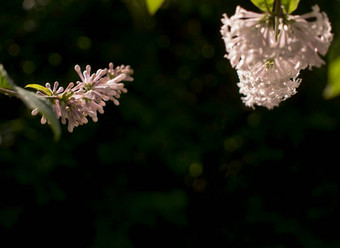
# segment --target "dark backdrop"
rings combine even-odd
[[[48,125],[41,126],[38,116],[33,118],[20,100],[1,95],[0,136],[0,247],[120,247],[276,247],[340,247],[339,227],[340,183],[339,145],[340,99],[323,100],[322,92],[327,82],[327,67],[301,72],[302,82],[297,94],[271,111],[258,106],[254,111],[244,106],[238,92],[236,73],[224,57],[225,49],[220,33],[222,13],[232,15],[238,4],[250,10],[257,10],[249,1],[223,0],[187,0],[167,1],[154,17],[150,17],[138,0],[41,0],[9,1],[1,0],[0,19],[0,48],[1,62],[18,85],[59,81],[65,87],[69,82],[78,80],[74,65],[91,65],[94,70],[105,67],[112,61],[117,65],[128,64],[135,70],[135,81],[127,84],[129,92],[121,96],[120,107],[108,103],[98,122],[79,127],[70,134],[64,125],[61,140],[55,143]],[[339,1],[332,0],[318,3],[329,16],[335,33],[339,22]],[[308,12],[316,1],[302,0],[296,14]]]

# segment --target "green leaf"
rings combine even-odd
[[[17,86],[7,73],[2,64],[0,64],[0,88],[11,90],[13,94],[22,100],[28,108],[33,109],[38,109],[40,113],[44,115],[48,120],[54,135],[55,140],[59,139],[61,134],[61,130],[59,122],[55,113],[53,109],[50,101],[44,97],[40,96],[22,88]],[[43,92],[50,96],[51,96],[51,92],[43,86],[36,84],[28,84],[26,87],[35,89]]]
[[[334,98],[335,97],[339,95],[340,95],[340,56],[337,57],[329,62],[328,69],[328,82],[324,90],[323,94],[326,99]]]
[[[285,13],[289,14],[296,10],[298,6],[300,0],[281,0],[281,3],[284,9]]]
[[[273,9],[274,0],[251,0],[252,3],[261,10],[265,12],[271,12]]]
[[[44,115],[47,119],[48,120],[52,130],[53,131],[55,140],[59,139],[61,134],[61,130],[59,122],[55,113],[52,107],[52,105],[50,101],[44,97],[40,96],[22,88],[15,85],[14,89],[17,93],[19,98],[25,103],[28,108],[33,109],[38,109],[40,113]]]
[[[149,13],[150,15],[154,15],[164,2],[166,0],[144,0],[146,1],[146,5]]]
[[[5,70],[3,65],[1,63],[0,65],[0,87],[3,88],[13,90],[15,85],[12,79],[11,79],[7,73],[7,71]]]
[[[41,85],[37,84],[29,84],[24,87],[26,88],[30,88],[40,91],[49,96],[53,95],[52,94],[51,91],[47,88]]]

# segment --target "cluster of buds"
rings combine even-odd
[[[91,67],[88,65],[82,74],[79,64],[75,66],[75,70],[78,74],[81,80],[75,83],[71,82],[66,88],[60,87],[58,82],[54,83],[53,87],[48,83],[39,91],[37,93],[42,96],[47,96],[52,101],[54,111],[63,124],[68,124],[68,131],[72,132],[74,128],[80,125],[86,124],[88,121],[87,117],[91,117],[94,122],[98,121],[97,113],[104,113],[103,107],[105,106],[107,101],[111,100],[115,105],[119,105],[120,94],[128,92],[124,85],[123,81],[133,81],[132,75],[134,71],[128,66],[124,66],[124,65],[114,68],[113,63],[110,63],[108,68],[96,70],[97,72],[91,74]],[[41,123],[44,124],[48,121],[45,116],[42,116]],[[38,109],[34,109],[31,114],[35,116],[38,112]]]
[[[263,13],[257,13],[246,10],[238,6],[234,15],[229,18],[225,13],[222,20],[223,24],[221,32],[226,48],[226,53],[225,57],[229,59],[232,67],[236,69],[240,80],[238,84],[241,94],[245,95],[242,99],[246,106],[253,107],[254,105],[263,106],[271,109],[294,94],[301,81],[298,77],[301,70],[306,68],[319,67],[325,63],[320,56],[326,54],[332,40],[333,36],[330,23],[326,14],[320,11],[318,6],[312,7],[312,12],[302,15],[291,15],[285,12],[279,1],[275,0],[275,8],[271,11]]]

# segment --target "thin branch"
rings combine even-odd
[[[0,93],[2,93],[9,96],[13,96],[19,98],[19,97],[16,91],[5,88],[0,87]],[[38,96],[43,97],[47,99],[59,99],[59,97],[57,96],[47,96],[39,94],[38,95]]]
[[[279,27],[279,19],[283,17],[283,12],[281,2],[281,0],[275,0],[274,3],[273,9],[274,17],[274,24],[275,36],[275,40],[277,41],[279,34],[278,25]]]
[[[0,87],[0,93],[2,93],[6,95],[18,97],[17,92],[14,91],[9,89]]]
[[[284,13],[283,12],[282,7],[281,0],[275,0],[274,3],[273,7],[273,11],[274,15],[280,18],[282,18]]]

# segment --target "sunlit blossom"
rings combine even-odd
[[[239,92],[244,95],[245,95],[242,99],[246,106],[254,108],[254,105],[263,106],[269,109],[278,106],[280,102],[286,100],[297,92],[296,90],[299,86],[302,80],[296,77],[292,78],[282,78],[278,80],[267,81],[263,81],[258,78],[254,78],[250,72],[246,71],[239,70],[237,71],[240,81],[237,85],[238,85],[240,89]]]
[[[278,20],[276,31],[274,27],[274,14],[269,12],[259,13],[248,11],[238,6],[234,15],[229,18],[225,13],[222,19],[222,26],[221,31],[222,37],[225,43],[226,51],[225,57],[229,59],[231,66],[237,70],[240,81],[238,85],[240,88],[240,93],[244,94],[243,100],[247,105],[252,107],[255,105],[264,106],[270,109],[278,105],[281,101],[286,99],[296,93],[296,89],[302,81],[297,78],[301,69],[316,67],[320,67],[324,62],[320,55],[324,56],[327,52],[333,37],[330,23],[326,14],[320,11],[318,6],[312,7],[312,12],[302,15],[291,15],[283,14]]]
[[[114,68],[112,63],[109,64],[109,69],[100,69],[95,73],[91,73],[91,68],[88,64],[85,71],[81,72],[81,69],[79,65],[75,65],[75,70],[78,74],[81,80],[76,82],[76,84],[70,82],[65,91],[63,87],[59,87],[59,82],[54,82],[53,89],[49,83],[44,86],[48,92],[44,92],[38,91],[38,94],[47,97],[52,101],[54,111],[63,124],[67,123],[69,132],[73,131],[74,127],[88,123],[87,117],[91,117],[94,122],[98,121],[97,113],[103,114],[104,110],[105,102],[110,100],[114,102],[115,105],[119,105],[118,99],[122,93],[126,93],[127,91],[124,85],[123,81],[133,81],[132,75],[134,71],[128,66],[121,66]],[[41,123],[44,124],[48,121],[45,116],[42,116]],[[35,115],[38,113],[38,109],[34,109],[31,115]]]

